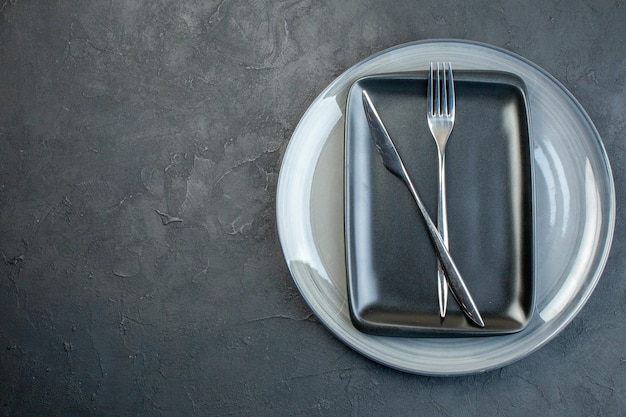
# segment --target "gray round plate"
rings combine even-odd
[[[287,264],[302,296],[319,319],[341,341],[372,360],[408,372],[432,375],[457,375],[483,371],[504,366],[533,352],[557,335],[578,313],[593,291],[600,277],[609,253],[615,222],[615,193],[611,169],[599,134],[581,105],[557,80],[533,63],[505,50],[474,42],[450,40],[436,40],[404,44],[374,55],[351,68],[336,79],[315,99],[295,130],[283,160],[277,191],[277,216],[280,241]],[[535,178],[535,238],[536,260],[535,311],[528,326],[519,333],[488,337],[442,338],[419,338],[375,336],[362,333],[353,326],[348,309],[345,259],[344,226],[344,119],[347,94],[354,81],[368,75],[427,70],[430,61],[451,61],[455,69],[505,71],[519,76],[526,84]]]

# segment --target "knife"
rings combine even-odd
[[[484,327],[485,325],[469,291],[458,270],[435,225],[430,217],[409,176],[397,150],[371,100],[366,90],[362,90],[362,97],[363,105],[373,141],[385,167],[405,183],[417,205],[426,223],[428,232],[437,256],[444,271],[451,291],[467,317],[479,327]]]

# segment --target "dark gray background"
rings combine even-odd
[[[626,411],[626,334],[622,210],[626,148],[626,6],[619,1],[446,2],[329,0],[321,1],[166,1],[162,0],[58,1],[0,0],[0,415],[202,416],[207,415],[321,415],[614,416]],[[575,94],[597,125],[612,163],[617,189],[617,227],[611,256],[599,285],[581,314],[554,340],[533,355],[500,370],[461,378],[430,378],[402,373],[371,362],[337,341],[312,315],[298,294],[284,263],[277,237],[274,205],[277,178],[283,153],[297,122],[316,95],[340,73],[374,52],[407,41],[444,37],[484,41],[525,56],[550,72]]]

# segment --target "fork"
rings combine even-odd
[[[428,110],[427,115],[428,125],[437,145],[438,155],[439,178],[438,199],[437,227],[446,247],[449,248],[447,225],[445,163],[445,150],[448,139],[453,129],[455,120],[455,99],[453,75],[451,65],[437,62],[435,66],[431,61],[428,81],[427,102]],[[441,318],[445,318],[448,301],[448,285],[441,265],[438,261],[437,281],[438,285],[439,311]]]

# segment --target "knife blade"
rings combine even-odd
[[[435,225],[429,215],[417,191],[412,182],[396,148],[381,119],[367,91],[363,89],[362,94],[363,104],[372,139],[385,167],[404,182],[413,197],[426,224],[429,235],[446,276],[451,292],[467,317],[479,327],[485,327],[484,322],[472,297],[456,265]]]

